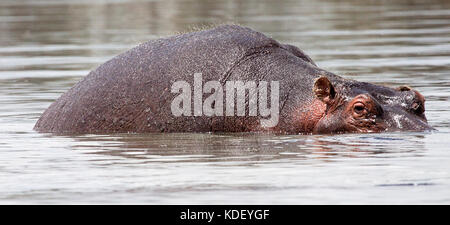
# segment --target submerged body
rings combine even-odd
[[[425,116],[424,98],[420,93],[405,86],[396,89],[342,78],[318,67],[309,57],[296,47],[280,43],[258,32],[235,25],[224,25],[213,29],[190,33],[144,43],[120,55],[101,65],[59,98],[45,111],[35,126],[35,130],[42,132],[64,133],[165,132],[233,132],[266,131],[286,133],[332,133],[355,132],[374,132],[404,130],[425,130],[432,129],[427,123]],[[173,87],[174,83],[181,81],[186,82],[188,87],[199,87],[194,78],[197,73],[201,73],[200,86],[214,80],[225,87],[228,81],[254,82],[258,84],[275,81],[279,84],[277,115],[276,123],[265,127],[261,121],[267,119],[267,115],[252,114],[248,104],[245,109],[245,115],[220,113],[206,115],[197,107],[199,103],[195,97],[200,97],[204,107],[207,97],[219,93],[226,97],[230,89],[202,91],[186,95],[193,107],[189,108],[185,101],[175,107],[186,110],[184,114],[174,113],[174,103],[180,96]],[[221,106],[217,100],[225,102],[226,98],[216,98],[209,108],[216,109]],[[270,100],[275,89],[270,89],[268,104],[274,109],[275,105]],[[244,97],[247,103],[251,98],[247,92]]]

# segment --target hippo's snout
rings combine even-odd
[[[409,113],[402,110],[396,110],[391,108],[391,109],[385,111],[384,119],[386,126],[386,131],[426,131],[437,130],[429,125],[425,117],[420,116]]]
[[[436,130],[428,124],[425,114],[425,99],[423,95],[418,91],[413,89],[408,86],[401,86],[395,90],[399,92],[395,96],[394,100],[390,102],[384,106],[385,111],[385,115],[384,115],[388,131],[405,130],[419,131],[423,131]]]

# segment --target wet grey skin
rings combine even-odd
[[[88,133],[157,132],[257,132],[262,131],[291,134],[403,131],[421,131],[434,129],[427,122],[425,115],[425,99],[419,92],[408,87],[391,88],[343,78],[318,67],[309,56],[295,46],[280,43],[259,32],[236,25],[223,25],[212,29],[189,33],[146,42],[113,58],[95,69],[49,106],[37,122],[34,129],[40,132],[84,134]],[[219,80],[223,85],[227,81],[280,81],[279,122],[275,127],[268,128],[260,126],[260,116],[224,116],[173,116],[170,108],[172,100],[178,95],[170,92],[172,83],[181,80],[187,81],[193,87],[193,73],[202,73],[204,83],[213,80]],[[203,94],[203,99],[207,98],[210,94]]]

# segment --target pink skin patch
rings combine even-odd
[[[324,116],[327,107],[325,103],[318,99],[314,99],[312,103],[306,111],[303,111],[297,114],[298,116],[297,120],[299,125],[301,128],[302,132],[307,133],[312,133],[314,129],[319,120]]]

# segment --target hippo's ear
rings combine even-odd
[[[333,86],[327,77],[322,76],[315,80],[313,91],[316,97],[323,101],[323,102],[328,103],[334,98],[336,93],[334,88]]]

